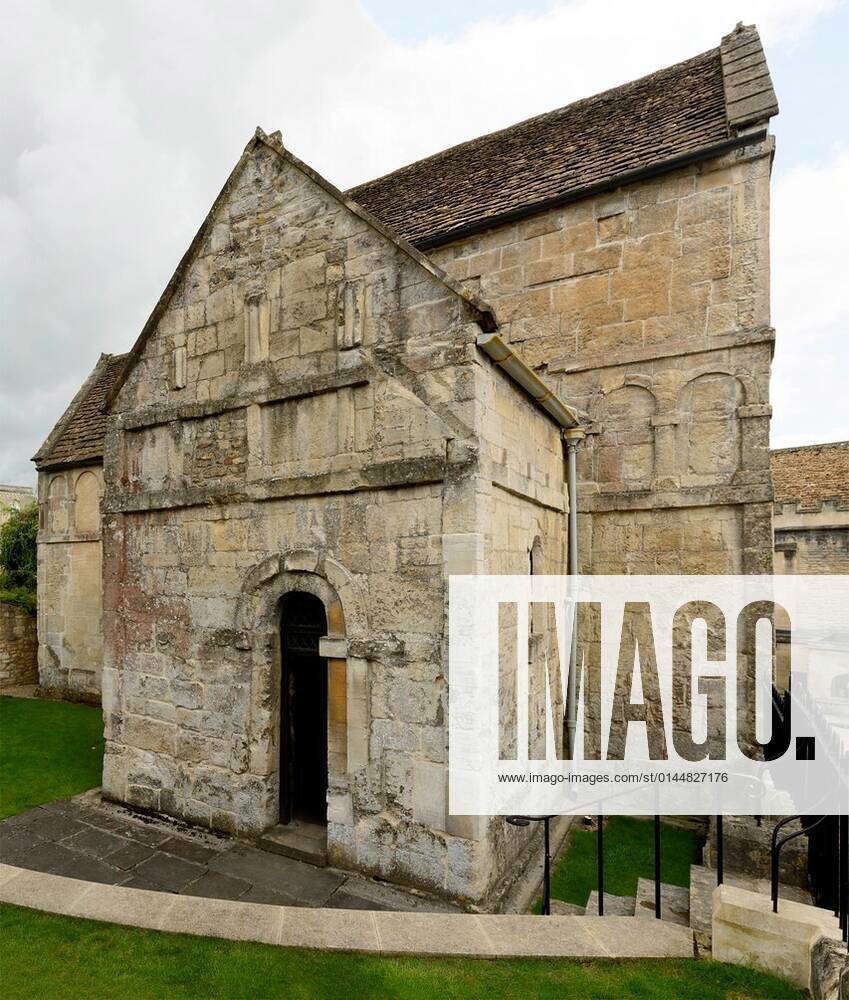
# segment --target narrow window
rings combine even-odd
[[[258,362],[268,357],[269,345],[269,303],[263,292],[254,292],[249,294],[245,301],[245,362],[249,364]]]
[[[187,383],[186,373],[187,365],[187,350],[185,346],[181,346],[174,349],[173,358],[172,387],[176,390],[185,388]]]

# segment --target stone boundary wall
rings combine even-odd
[[[9,687],[38,684],[37,636],[36,619],[23,608],[15,604],[0,602],[0,687]]]
[[[820,941],[824,939],[840,943],[841,934],[837,919],[831,911],[789,900],[780,900],[778,913],[773,913],[771,898],[765,894],[757,893],[727,885],[721,885],[714,889],[712,907],[712,953],[715,960],[759,969],[780,976],[813,993],[815,974],[821,979],[823,970],[814,967],[814,953]]]
[[[19,509],[29,503],[35,501],[36,497],[31,487],[0,484],[0,525],[8,520],[11,510]]]
[[[691,929],[659,922],[648,934],[635,933],[634,917],[598,917],[406,913],[402,912],[289,907],[187,896],[89,882],[0,864],[0,902],[76,917],[172,932],[293,947],[390,955],[417,955],[486,958],[531,957],[565,957],[595,959],[659,958],[694,958]]]
[[[775,503],[773,520],[774,528],[774,574],[849,574],[849,504],[826,499],[816,505],[810,504],[806,507],[794,502]]]

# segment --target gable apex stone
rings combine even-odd
[[[212,228],[217,211],[229,195],[248,160],[260,145],[269,149],[307,177],[320,188],[345,207],[446,287],[463,302],[470,317],[485,332],[491,332],[499,327],[492,307],[447,274],[405,240],[397,235],[356,202],[344,194],[310,166],[299,159],[283,146],[280,131],[268,135],[258,126],[176,268],[132,348],[125,357],[125,362],[103,403],[103,411],[108,412],[126,380],[142,353],[203,242]]]

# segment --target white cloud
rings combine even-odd
[[[773,372],[772,397],[774,414],[772,444],[777,447],[849,438],[849,347],[849,297],[846,270],[849,259],[849,151],[837,149],[831,158],[818,163],[803,163],[775,179],[773,188],[772,257],[773,321],[776,328],[777,346]]]
[[[707,6],[656,0],[575,0],[546,11],[478,23],[460,35],[409,46],[391,40],[354,2],[279,0],[123,0],[7,0],[0,8],[0,35],[6,42],[0,66],[0,242],[5,257],[0,282],[0,481],[32,481],[29,459],[101,352],[125,350],[131,343],[256,123],[282,131],[287,145],[340,186],[348,186],[428,153],[645,73],[710,47],[740,19],[757,22],[767,45],[790,44],[833,4],[828,0],[718,0]]]

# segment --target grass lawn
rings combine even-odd
[[[227,1000],[343,996],[348,1000],[360,998],[511,998],[580,996],[584,1000],[627,997],[666,1000],[780,1000],[803,995],[785,982],[745,968],[703,961],[677,960],[610,961],[406,959],[281,949],[265,945],[169,934],[59,916],[0,904],[0,970],[3,997],[12,1000],[47,997],[58,1000],[162,1000],[166,998],[223,998]],[[99,785],[103,745],[101,711],[87,706],[0,697],[0,818]],[[594,834],[576,832],[568,872],[562,864],[557,873],[557,893],[588,893],[594,874]],[[650,866],[651,825],[638,823],[627,844],[618,834],[609,838],[609,864],[633,878],[634,856],[645,852]],[[683,878],[685,854],[693,849],[687,835],[671,829],[664,832],[670,870],[665,879]],[[625,892],[629,886],[624,875],[611,873],[611,891]],[[636,820],[610,820],[627,830]]]
[[[654,879],[654,841],[653,822],[631,817],[611,817],[606,820],[604,842],[605,870],[605,892],[616,895],[635,895],[638,877]],[[572,827],[567,847],[552,873],[552,897],[584,906],[591,891],[597,887],[596,832]],[[661,872],[663,882],[680,886],[689,886],[691,864],[698,861],[699,840],[693,833],[662,823],[661,842]]]
[[[68,797],[100,785],[103,750],[103,729],[101,709],[84,705],[0,696],[0,819],[52,800]]]
[[[521,997],[642,998],[669,1000],[779,1000],[802,997],[802,993],[782,981],[744,968],[703,961],[678,960],[580,963],[566,960],[507,960],[491,961],[399,959],[298,950],[161,933],[46,914],[4,905],[0,910],[0,958],[4,997],[67,997],[76,1000],[155,1000],[162,998],[311,998],[344,995],[346,999],[459,997],[466,998]]]

